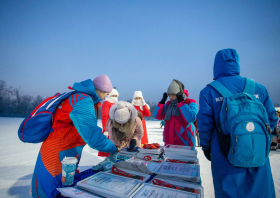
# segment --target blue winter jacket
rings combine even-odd
[[[266,198],[275,197],[275,191],[271,171],[269,158],[263,166],[256,168],[239,168],[232,166],[222,154],[218,142],[216,129],[214,128],[214,124],[218,122],[223,98],[215,89],[209,86],[207,86],[200,92],[198,120],[200,143],[203,149],[211,149],[211,165],[216,198],[239,197],[245,198],[246,197],[262,197]],[[233,94],[238,93],[243,91],[245,86],[245,78],[239,76],[240,72],[239,57],[237,53],[234,49],[227,49],[219,51],[216,55],[214,65],[214,79],[218,81],[230,90]],[[265,87],[257,83],[255,85],[255,95],[265,107],[267,111],[270,123],[272,129],[276,126],[277,122],[276,112],[268,93]]]

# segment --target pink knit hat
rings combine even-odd
[[[96,89],[106,92],[108,92],[108,93],[112,91],[113,88],[110,80],[108,76],[106,75],[101,75],[97,77],[93,80],[93,83]]]

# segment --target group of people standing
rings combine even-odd
[[[108,156],[105,161],[115,160],[117,152],[123,147],[127,147],[132,150],[148,142],[147,131],[144,116],[150,116],[149,107],[146,103],[140,90],[135,92],[132,102],[118,101],[118,92],[113,87],[107,75],[100,75],[92,81],[88,80],[74,84],[73,89],[82,93],[83,96],[72,96],[65,100],[55,114],[53,124],[56,128],[43,143],[37,160],[32,182],[32,197],[56,197],[58,192],[54,190],[61,182],[61,160],[65,157],[76,157],[80,160],[83,146],[87,144],[92,148],[98,150],[100,156]],[[159,102],[154,113],[156,119],[165,121],[163,136],[165,144],[196,146],[195,134],[196,128],[193,123],[197,119],[199,129],[200,143],[207,159],[211,161],[213,179],[216,197],[275,197],[275,191],[270,166],[268,159],[262,167],[250,168],[242,168],[233,166],[222,154],[219,146],[216,127],[218,123],[222,101],[222,96],[210,86],[206,86],[200,93],[199,108],[195,100],[190,98],[188,92],[180,81],[173,80]],[[246,79],[240,76],[239,56],[234,49],[224,49],[217,53],[214,63],[214,80],[220,82],[233,93],[243,92]],[[264,106],[268,115],[270,128],[274,128],[278,120],[275,115],[275,111],[266,88],[255,82],[255,95]],[[102,107],[102,129],[97,126],[97,111],[103,98],[104,100]],[[99,171],[102,167],[102,163],[93,168]],[[103,133],[108,134],[108,139]]]

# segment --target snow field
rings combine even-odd
[[[32,175],[41,144],[36,144],[22,143],[19,139],[17,133],[19,126],[23,120],[23,118],[6,118],[0,117],[0,198],[8,197],[21,198],[30,197],[29,191]],[[197,147],[202,181],[202,185],[204,188],[204,192],[205,198],[214,198],[214,190],[211,171],[211,163],[205,158],[201,147]],[[105,158],[101,157],[97,157],[98,151],[94,150],[87,146],[85,146],[83,150],[82,157],[79,166],[81,172],[100,162]],[[279,167],[280,151],[270,152],[270,160],[277,198],[280,197],[280,174]],[[163,146],[162,134],[163,128],[160,128],[160,121],[146,121],[149,141],[151,143],[159,143]],[[101,122],[99,119],[98,126],[101,126]]]

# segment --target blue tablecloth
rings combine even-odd
[[[101,171],[95,171],[91,169],[88,169],[80,173],[76,173],[74,179],[73,185],[67,187],[72,187],[76,185],[76,183],[82,180],[95,174]],[[59,192],[60,191],[55,190],[58,191],[56,192],[60,194],[57,195],[58,198],[64,198],[64,196],[62,196]],[[61,185],[56,188],[62,188],[64,187],[61,182]]]

